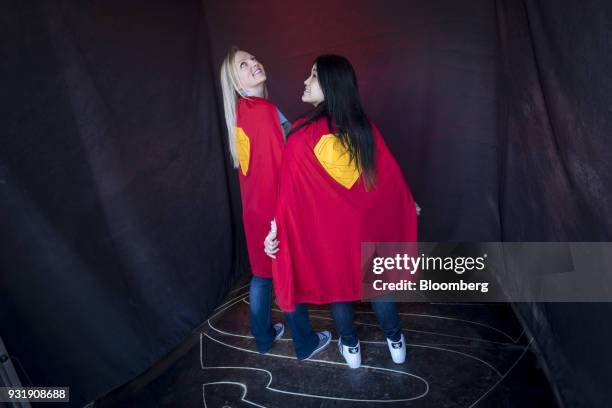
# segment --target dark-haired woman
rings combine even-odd
[[[297,310],[308,304],[330,304],[339,337],[339,351],[352,369],[361,365],[361,350],[354,323],[352,302],[362,299],[361,242],[416,242],[416,206],[398,165],[387,148],[380,134],[363,110],[353,68],[346,58],[334,54],[317,57],[306,82],[302,100],[315,106],[311,113],[296,123],[289,134],[282,161],[276,211],[276,234],[272,230],[265,241],[266,253],[277,258],[273,263],[273,274],[278,301],[283,311]],[[405,362],[406,347],[395,302],[373,301],[373,309],[385,334],[394,363]],[[289,319],[290,329],[296,324]]]

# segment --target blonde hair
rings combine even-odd
[[[229,50],[225,58],[222,63],[220,71],[220,79],[225,117],[225,119],[228,135],[228,143],[232,161],[234,168],[238,168],[239,163],[237,157],[235,137],[236,119],[236,109],[238,100],[240,97],[240,84],[234,66],[235,55],[240,49],[233,45]]]
[[[228,143],[234,168],[238,168],[239,164],[237,155],[235,139],[236,119],[236,111],[237,103],[240,97],[249,97],[242,94],[241,90],[243,90],[242,86],[236,72],[234,64],[236,53],[242,49],[236,46],[231,46],[221,65],[220,74],[220,80],[224,107],[225,119],[228,135]],[[264,84],[263,94],[264,98],[268,99],[268,93],[267,88]]]

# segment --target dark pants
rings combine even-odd
[[[272,294],[272,287],[273,283],[271,278],[264,278],[253,276],[250,286],[250,305],[251,331],[255,339],[258,352],[265,353],[269,351],[273,343],[276,334],[273,328],[271,318]],[[295,311],[290,313],[284,313],[285,318],[291,330],[295,352],[298,359],[303,359],[307,357],[317,348],[319,341],[318,337],[311,327],[308,315],[307,305],[301,304],[297,306]]]
[[[353,347],[357,345],[358,339],[357,332],[354,323],[354,315],[352,302],[340,302],[330,304],[331,311],[336,325],[336,329],[343,345]],[[386,337],[392,341],[399,341],[401,338],[401,321],[397,312],[396,305],[393,301],[374,300],[371,303],[380,325]]]

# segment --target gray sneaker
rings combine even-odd
[[[304,359],[305,360],[309,359],[318,353],[323,350],[330,344],[332,337],[331,333],[328,331],[322,331],[316,333],[319,338],[319,341],[318,345],[309,356]]]
[[[273,329],[275,330],[276,334],[274,338],[273,342],[275,342],[281,338],[283,338],[282,337],[284,333],[284,325],[281,323],[277,323],[273,325]]]

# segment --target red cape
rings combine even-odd
[[[361,177],[349,187],[343,185],[326,170],[315,154],[315,147],[320,148],[321,142],[330,139],[324,135],[330,134],[326,120],[322,119],[304,127],[289,137],[284,151],[280,175],[276,220],[278,228],[279,251],[273,265],[274,285],[279,305],[285,311],[292,311],[298,303],[324,304],[345,301],[355,301],[362,298],[361,265],[361,242],[417,242],[416,210],[412,195],[405,182],[401,170],[374,125],[377,185],[367,192]]]
[[[284,140],[277,109],[272,103],[265,99],[256,97],[239,98],[237,109],[237,135],[242,135],[248,137],[248,143],[243,140],[238,143],[240,166],[238,170],[240,185],[244,226],[247,245],[252,273],[257,276],[271,278],[271,260],[264,252],[264,240],[270,229],[270,222],[274,217],[276,203],[278,179],[278,173],[281,163]]]

